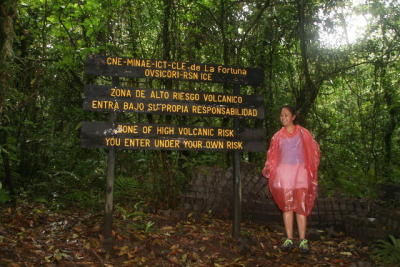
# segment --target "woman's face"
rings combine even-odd
[[[289,109],[286,108],[282,108],[281,112],[280,117],[281,122],[284,127],[290,126],[294,124],[293,122],[295,119],[296,115],[292,114]]]

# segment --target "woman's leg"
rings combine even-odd
[[[307,239],[305,238],[306,232],[307,217],[304,215],[303,215],[296,213],[296,218],[298,227],[299,235],[300,240],[299,247],[300,252],[304,253],[308,253],[310,250],[309,243]]]
[[[303,215],[296,213],[296,217],[298,228],[299,236],[300,240],[305,239],[307,223],[307,217],[304,215]]]
[[[283,217],[286,234],[288,239],[293,239],[293,211],[285,211],[287,212],[283,212]]]
[[[307,217],[301,214],[306,214],[306,203],[307,189],[304,188],[294,189],[295,206],[294,210],[296,214],[296,218],[298,229],[299,236],[300,240],[305,239],[306,233],[307,221]]]

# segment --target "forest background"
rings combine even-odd
[[[263,84],[258,87],[241,87],[241,93],[264,95],[266,120],[246,121],[248,127],[265,127],[267,145],[273,133],[280,129],[279,112],[282,105],[291,104],[298,108],[303,125],[310,129],[321,146],[322,156],[319,175],[321,191],[324,195],[344,196],[386,201],[393,204],[396,200],[396,190],[400,189],[399,81],[400,59],[400,3],[393,0],[369,0],[356,5],[344,0],[321,1],[317,0],[196,0],[117,0],[1,0],[0,5],[0,155],[1,172],[0,203],[15,197],[27,197],[39,202],[54,203],[59,207],[74,204],[96,209],[103,208],[106,174],[106,149],[81,149],[79,132],[82,121],[107,121],[108,114],[84,111],[82,107],[84,84],[111,84],[111,78],[87,76],[84,72],[84,64],[87,57],[94,54],[208,63],[262,68],[265,75]],[[231,165],[230,153],[195,151],[117,151],[115,195],[116,202],[125,204],[141,202],[154,208],[167,208],[179,205],[179,195],[190,180],[193,166],[219,166],[224,168]],[[128,123],[147,122],[162,124],[232,126],[228,119],[137,114],[122,113],[117,120]],[[228,85],[123,78],[120,85],[162,89],[232,93]],[[345,30],[356,21],[348,21],[349,11],[368,19],[363,33],[356,42],[350,41],[352,33]],[[242,153],[242,161],[252,162],[262,170],[266,153]],[[333,33],[339,29],[344,33],[327,43],[322,41],[322,32]]]

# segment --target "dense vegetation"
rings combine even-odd
[[[343,26],[343,12],[350,3],[344,0],[321,1],[251,0],[246,1],[230,0],[160,0],[156,1],[136,0],[103,1],[89,0],[1,0],[0,5],[0,150],[1,180],[0,203],[12,196],[26,195],[40,202],[56,199],[59,204],[78,203],[99,208],[98,202],[103,200],[106,174],[106,151],[101,149],[84,149],[80,147],[79,129],[82,121],[106,121],[108,115],[82,110],[83,86],[88,83],[111,84],[111,78],[87,76],[84,72],[84,62],[89,55],[97,54],[258,67],[265,71],[264,83],[259,87],[241,87],[243,94],[257,93],[265,97],[266,120],[245,122],[254,127],[265,127],[267,141],[279,127],[278,113],[281,105],[291,103],[299,109],[302,121],[314,134],[321,145],[322,155],[320,178],[323,191],[327,194],[337,194],[374,199],[384,196],[391,187],[400,185],[400,137],[399,133],[400,95],[399,91],[400,49],[400,4],[394,0],[368,0],[366,4],[358,6],[356,12],[368,14],[369,24],[364,35],[358,42],[332,47],[323,46],[319,36],[322,29],[328,32]],[[200,165],[230,165],[230,155],[225,153],[197,152],[117,151],[116,199],[133,203],[140,200],[159,207],[174,206],[178,201],[178,195],[190,178],[192,167]],[[229,126],[231,122],[227,119],[131,114],[120,114],[117,120],[125,122],[144,122],[200,125]],[[230,85],[222,85],[136,79],[121,79],[122,85],[185,90],[205,90],[219,92],[230,92]],[[242,160],[262,166],[265,153],[243,154]]]

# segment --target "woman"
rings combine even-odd
[[[306,232],[307,218],[313,207],[317,192],[317,187],[318,183],[317,174],[320,156],[319,146],[308,130],[295,123],[296,116],[295,111],[291,106],[285,106],[281,108],[280,120],[283,127],[272,137],[265,164],[262,172],[264,177],[269,178],[269,188],[276,203],[283,213],[283,219],[287,237],[281,247],[283,250],[288,251],[294,248],[293,237],[293,221],[295,212],[297,222],[300,241],[299,248],[301,252],[309,252],[309,243],[305,236]]]

